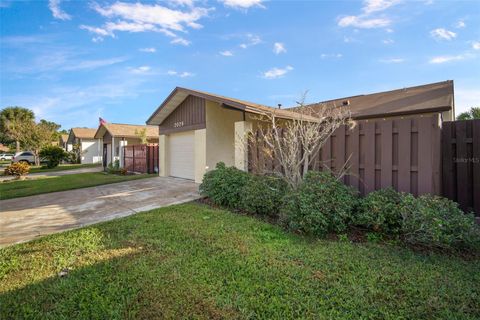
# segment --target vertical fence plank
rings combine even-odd
[[[410,192],[411,158],[411,119],[402,119],[398,121],[398,153],[399,157],[398,162],[398,190],[402,192]]]
[[[471,161],[473,168],[472,173],[473,171],[473,191],[472,189],[473,197],[473,206],[476,216],[480,218],[480,120],[473,120],[472,141],[473,146],[472,151],[472,161]]]
[[[453,153],[453,137],[452,132],[454,129],[455,122],[444,122],[442,130],[442,195],[452,200],[456,201],[455,182],[454,170]]]
[[[331,149],[331,138],[328,138],[323,147],[321,150],[322,158],[322,162],[321,166],[324,167],[321,169],[325,169],[325,167],[331,168],[332,167],[331,160],[332,162]]]
[[[336,142],[335,155],[335,169],[338,174],[340,170],[344,169],[345,163],[345,148],[346,150],[345,141],[345,126],[343,125],[336,130],[336,139],[335,144]],[[343,181],[345,181],[345,177],[343,177]]]
[[[432,125],[432,119],[424,117],[419,119],[417,123],[418,133],[418,172],[418,194],[420,195],[428,193],[433,193],[433,176],[434,162],[432,150],[433,147],[440,147],[433,144]]]
[[[350,137],[349,137],[351,153],[347,156],[350,158],[350,167],[349,184],[353,187],[358,190],[359,188],[359,127],[357,124],[349,133]]]
[[[392,152],[393,144],[393,121],[382,121],[380,126],[382,151],[381,154],[381,188],[385,188],[393,186],[392,185],[393,158],[393,150]]]
[[[365,138],[365,143],[363,146],[365,149],[364,178],[365,190],[365,194],[367,194],[375,189],[375,122],[366,122],[364,126]]]
[[[458,202],[463,210],[467,209],[470,203],[469,199],[468,184],[468,163],[463,160],[467,158],[467,142],[466,144],[467,132],[466,121],[459,121],[455,123],[456,146],[456,157],[455,162],[457,169],[457,196]]]

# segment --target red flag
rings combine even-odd
[[[99,125],[102,125],[107,123],[103,118],[99,117]]]

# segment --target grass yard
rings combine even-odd
[[[153,174],[131,175],[122,176],[120,175],[107,174],[100,172],[93,173],[81,173],[40,179],[20,181],[12,181],[0,183],[0,200],[53,192],[89,187],[125,181],[153,177],[158,176]]]
[[[39,240],[6,248],[0,250],[0,318],[101,319],[152,318],[244,319],[248,318],[275,319],[302,318],[321,319],[480,319],[480,261],[466,261],[459,258],[434,254],[422,255],[407,249],[386,245],[310,240],[283,231],[277,227],[252,218],[198,204],[186,204],[159,209],[69,232],[49,236]],[[62,277],[59,272],[68,268],[68,274]]]
[[[45,166],[31,166],[30,169],[30,173],[52,172],[70,170],[77,169],[81,169],[99,167],[102,165],[100,164],[60,164],[60,165],[54,168],[48,168]]]

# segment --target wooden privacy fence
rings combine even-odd
[[[427,193],[441,194],[441,180],[440,176],[441,164],[440,159],[441,137],[440,119],[438,115],[412,118],[358,121],[356,127],[351,130],[345,126],[340,126],[328,140],[312,161],[310,168],[316,170],[324,170],[328,168],[337,172],[346,166],[348,173],[344,178],[345,183],[354,187],[363,195],[375,190],[391,186],[399,191],[409,192],[415,195]],[[282,170],[274,155],[270,157],[265,156],[265,145],[262,141],[260,132],[256,132],[256,141],[249,142],[249,170],[253,172],[261,172]]]
[[[461,208],[466,211],[474,210],[479,217],[480,215],[480,120],[476,120],[468,120],[448,122],[443,122],[442,137],[442,169],[443,195],[459,203]]]
[[[127,171],[131,172],[150,173],[157,173],[159,166],[159,153],[158,145],[147,145],[129,145],[124,147],[124,167]]]

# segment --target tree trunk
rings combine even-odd
[[[20,141],[16,140],[18,141],[15,141],[16,145],[16,152],[20,152]]]
[[[37,151],[34,152],[35,158],[35,165],[38,166],[40,165],[40,161],[39,152]]]
[[[304,179],[308,171],[309,161],[309,155],[308,153],[305,157],[303,165],[303,177]]]

